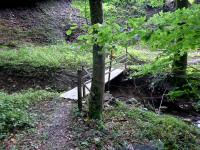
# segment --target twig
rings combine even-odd
[[[165,94],[167,89],[166,88],[162,96],[162,97],[159,108],[158,113],[160,116],[160,111],[163,101]]]
[[[190,65],[188,65],[190,68],[195,69],[195,70],[200,72],[200,70]]]

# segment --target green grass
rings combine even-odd
[[[180,119],[167,115],[158,115],[152,112],[137,108],[128,108],[122,104],[117,107],[112,109],[105,112],[105,120],[112,120],[112,126],[108,125],[111,123],[107,123],[109,130],[113,130],[120,135],[119,136],[118,139],[129,137],[129,141],[138,139],[141,142],[148,143],[146,140],[153,142],[155,145],[160,144],[159,148],[163,148],[167,150],[189,150],[187,149],[197,150],[199,149],[200,139],[200,129],[192,125],[187,124]],[[115,120],[128,120],[120,125],[120,122]],[[125,135],[127,137],[122,137]]]
[[[141,47],[140,45],[136,45],[132,47],[130,47],[129,46],[128,51],[131,55],[139,60],[147,62],[151,62],[155,60],[159,53],[160,52],[150,51],[149,49]]]
[[[54,70],[62,68],[69,69],[75,69],[80,65],[83,63],[89,65],[87,64],[91,64],[91,53],[89,52],[82,51],[77,48],[74,48],[64,43],[60,43],[56,45],[44,46],[29,46],[25,47],[15,50],[5,50],[0,52],[0,68],[10,70],[16,70],[25,71],[34,70],[38,68],[45,68],[49,69]]]
[[[9,94],[8,94],[4,92],[0,92],[0,139],[3,138],[4,138],[11,132],[13,132],[19,129],[21,129],[27,127],[31,125],[33,120],[32,119],[31,114],[27,112],[27,110],[30,105],[41,101],[53,99],[54,97],[58,96],[58,93],[54,92],[50,92],[43,90],[37,90],[39,91],[31,90],[26,90],[28,91],[23,91],[19,93]]]
[[[77,9],[80,10],[80,15],[83,17],[85,17],[89,19],[90,17],[89,2],[86,0],[87,1],[79,0],[73,0],[72,3],[72,7]]]
[[[139,15],[139,16],[143,14],[143,12],[138,8],[133,5],[132,6],[128,8],[126,7],[126,3],[117,3],[114,1],[104,1],[103,5],[104,13],[104,17],[105,21],[113,21],[118,20],[120,23],[126,20],[128,16],[129,17],[134,17],[135,15]],[[86,4],[84,0],[73,0],[72,3],[72,7],[76,8],[76,9],[80,10],[80,15],[85,18],[90,19],[90,15],[89,4],[87,0],[86,0]],[[128,10],[128,11],[126,10],[127,8]],[[120,4],[122,5],[117,5]]]

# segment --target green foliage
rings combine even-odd
[[[193,100],[193,104],[194,108],[198,111],[200,110],[199,104],[200,100],[200,82],[199,82],[200,80],[199,75],[200,77],[200,72],[195,70],[191,70],[191,69],[187,71],[187,76],[185,77],[186,81],[186,84],[181,87],[176,87],[174,88],[168,93],[169,99],[174,100],[178,99],[177,98],[181,99],[179,98],[186,98],[191,99]]]
[[[151,48],[155,50],[159,49],[161,50],[168,55],[172,53],[176,53],[180,50],[182,55],[185,52],[193,50],[197,50],[200,46],[200,32],[199,23],[200,25],[199,15],[200,7],[196,5],[192,7],[187,9],[179,9],[174,12],[162,13],[162,12],[153,16],[147,23],[146,26],[150,28],[149,32],[150,36],[151,37],[147,39],[147,43]]]
[[[78,37],[78,42],[81,46],[81,49],[92,49],[93,44],[97,44],[103,47],[103,50],[108,51],[112,50],[110,49],[117,50],[117,46],[119,45],[121,49],[123,48],[127,48],[128,46],[133,45],[140,40],[138,33],[143,33],[141,28],[137,27],[139,26],[143,23],[145,18],[132,18],[134,19],[130,19],[125,27],[120,26],[118,23],[115,23],[111,21],[104,24],[96,24],[92,26],[86,26],[86,34]],[[128,29],[131,28],[131,30]]]
[[[163,6],[164,2],[163,0],[105,0],[105,2],[110,3],[117,6],[124,5],[133,5],[146,6],[148,5],[152,7],[158,7]]]
[[[53,98],[58,95],[56,94],[58,93],[49,92],[42,90],[37,91],[31,90],[27,90],[29,91],[24,91],[20,93],[9,94],[2,92],[0,92],[0,139],[5,137],[9,132],[14,132],[18,129],[24,128],[30,126],[32,122],[32,118],[30,114],[27,111],[28,106],[31,104],[44,100],[48,100]]]
[[[62,43],[60,43],[56,45],[44,46],[33,47],[33,46],[21,48],[17,50],[9,50],[1,51],[0,56],[0,68],[6,70],[4,69],[11,70],[18,70],[26,72],[30,71],[34,72],[38,68],[45,68],[51,70],[56,70],[62,68],[69,69],[73,69],[77,68],[77,66],[83,63],[87,64],[91,64],[91,55],[92,54],[87,51],[82,51],[77,47],[72,46],[74,45],[69,46],[69,45]]]
[[[143,39],[145,39],[147,44],[151,50],[160,51],[161,53],[159,59],[156,59],[155,62],[150,65],[146,65],[142,70],[146,70],[143,72],[148,73],[152,72],[154,73],[163,72],[161,71],[168,70],[171,66],[171,64],[174,59],[180,59],[178,58],[174,57],[177,52],[181,55],[182,55],[186,52],[194,51],[200,48],[200,27],[199,29],[200,20],[198,19],[199,15],[200,7],[196,5],[195,5],[190,8],[186,9],[181,9],[177,10],[174,12],[160,13],[155,15],[149,19],[145,25],[146,31],[143,32],[146,34]]]
[[[157,74],[165,72],[165,73],[169,72],[172,61],[170,58],[171,57],[162,57],[158,58],[154,61],[150,63],[146,64],[145,63],[142,67],[140,66],[137,67],[137,72],[136,72],[132,74],[138,76],[151,75],[157,75]]]
[[[135,135],[136,135],[140,136],[138,137],[141,141],[147,139],[150,141],[158,141],[164,145],[164,149],[169,150],[173,149],[176,150],[184,150],[191,149],[198,150],[200,142],[200,130],[196,127],[195,126],[186,124],[186,123],[179,119],[175,118],[171,116],[165,115],[160,116],[152,112],[141,109],[135,108],[130,109],[123,105],[119,105],[118,107],[113,109],[113,110],[106,113],[107,118],[113,119],[117,120],[122,118],[127,121],[126,127],[129,127],[128,131]]]
[[[104,14],[104,18],[105,22],[112,22],[110,21],[116,22],[116,21],[121,24],[122,22],[124,25],[127,20],[127,18],[133,17],[137,17],[144,16],[145,14],[145,12],[139,7],[135,5],[135,1],[133,0],[122,0],[124,1],[116,0],[106,0],[103,2]],[[90,14],[89,5],[88,1],[84,2],[86,1],[79,0],[75,0],[72,2],[72,6],[80,10],[81,16],[86,17],[84,18],[90,19]]]
[[[69,30],[66,31],[66,35],[68,36],[72,34],[77,28],[78,30],[78,25],[76,24],[72,24]]]
[[[80,12],[81,16],[86,18],[89,19],[90,17],[89,1],[90,0],[73,0],[72,3],[72,7],[76,8],[76,9],[80,10]]]
[[[181,56],[187,52],[197,51],[200,47],[200,30],[199,26],[200,22],[199,17],[200,8],[197,4],[187,9],[179,9],[174,12],[161,13],[157,14],[150,18],[144,26],[146,30],[143,30],[143,35],[142,37],[151,50],[159,51],[159,57],[155,61],[150,64],[147,64],[143,67],[138,68],[139,72],[136,73],[136,75],[144,75],[149,74],[153,75],[171,72],[172,64],[174,60],[179,59],[179,57],[175,57],[178,52]],[[176,88],[169,93],[171,99],[175,99],[179,97],[184,97],[196,99],[199,99],[199,90],[198,80],[194,80],[192,81],[190,76],[184,77],[189,81],[182,87]]]
[[[147,5],[155,8],[156,7],[162,7],[164,4],[164,0],[135,0],[137,4],[138,3],[140,5],[142,5],[147,6]]]
[[[200,133],[199,130],[192,126],[190,126],[180,120],[177,119],[169,116],[164,116],[160,117],[155,114],[139,110],[137,111],[136,112],[135,110],[128,113],[128,116],[132,118],[133,119],[137,117],[138,117],[138,121],[140,120],[144,121],[141,123],[140,121],[140,130],[143,131],[143,136],[151,140],[160,140],[164,143],[164,147],[167,149],[190,149],[192,148],[197,149],[198,147]],[[141,124],[144,123],[143,125]]]

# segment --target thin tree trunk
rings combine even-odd
[[[172,72],[174,76],[173,82],[175,86],[181,87],[182,86],[186,83],[185,76],[186,76],[187,62],[187,53],[184,53],[181,57],[180,53],[176,53],[174,56],[174,58],[172,66]]]
[[[174,85],[180,87],[185,84],[185,80],[187,65],[187,55],[188,57],[187,53],[185,53],[182,55],[181,56],[180,51],[178,51],[174,56],[174,58],[172,66],[172,72],[174,76],[174,80],[173,81]],[[185,7],[185,8],[189,7],[189,3],[188,0],[176,0],[176,7],[177,9],[181,9]]]
[[[104,84],[105,76],[105,53],[102,48],[102,47],[96,44],[93,47],[93,73],[92,80],[91,93],[89,101],[89,117],[92,119],[102,119],[103,103],[104,96],[105,82]],[[89,0],[90,6],[91,19],[91,23],[94,24],[100,23],[101,25],[103,22],[103,15],[102,0]]]
[[[189,7],[189,3],[188,0],[176,0],[176,8],[179,9],[184,8],[185,6],[185,8]]]

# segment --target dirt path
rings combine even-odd
[[[50,119],[46,122],[44,122],[44,126],[37,131],[40,133],[39,136],[46,134],[47,137],[45,139],[39,147],[39,149],[53,149],[51,150],[60,149],[66,149],[66,146],[69,146],[70,138],[71,140],[70,134],[71,136],[70,129],[70,121],[71,117],[70,116],[71,106],[72,106],[71,102],[64,101],[57,104],[55,110],[50,115]],[[37,140],[36,141],[37,143]]]
[[[18,134],[12,137],[8,140],[5,142],[7,146],[6,149],[9,150],[13,148],[19,149],[22,150],[64,150],[73,148],[77,145],[74,144],[73,135],[74,135],[73,131],[72,118],[71,112],[72,114],[72,108],[74,107],[73,103],[67,100],[57,98],[57,99],[50,101],[41,102],[31,107],[30,112],[37,116],[38,120],[35,122],[37,122],[36,127],[33,132],[18,133]]]

